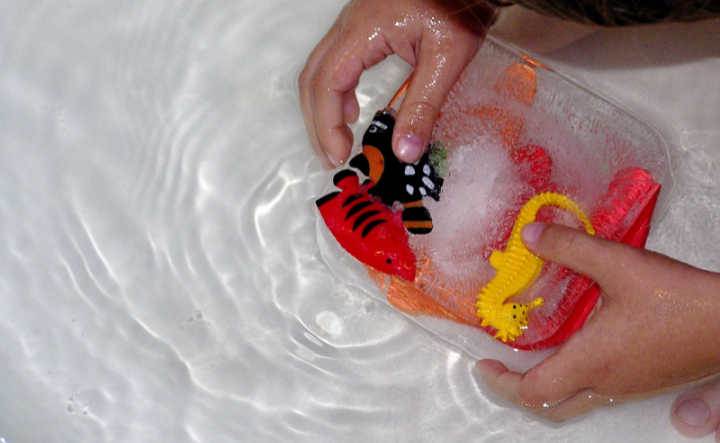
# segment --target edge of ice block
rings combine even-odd
[[[664,158],[667,168],[662,177],[655,176],[656,171],[651,171],[662,188],[652,220],[653,223],[660,222],[668,212],[668,203],[674,190],[675,180],[674,166],[667,139],[657,127],[637,116],[620,103],[598,92],[588,85],[567,74],[553,68],[552,63],[545,60],[542,56],[526,50],[492,35],[486,37],[485,45],[495,46],[500,50],[520,60],[530,60],[535,63],[536,69],[567,83],[601,101],[625,115],[636,125],[643,128],[655,141]]]
[[[551,62],[546,62],[543,57],[517,47],[494,36],[488,36],[485,43],[489,48],[518,61],[529,60],[536,64],[536,69],[544,75],[554,77],[558,82],[567,84],[603,103],[622,116],[628,126],[633,125],[635,130],[641,129],[663,158],[661,163],[665,166],[662,170],[650,170],[656,181],[662,186],[650,225],[657,223],[664,218],[668,211],[669,196],[673,193],[675,180],[672,159],[667,140],[657,128],[634,114],[616,101],[605,96],[574,78],[553,68]],[[523,367],[545,354],[549,348],[536,350],[512,348],[498,342],[488,346],[487,340],[495,341],[489,336],[474,343],[471,336],[464,332],[475,329],[470,326],[455,324],[449,328],[442,322],[453,323],[449,320],[422,315],[415,316],[403,313],[404,315],[442,341],[475,358],[486,357],[490,354],[499,355],[518,366]],[[582,317],[581,324],[587,319],[587,314],[577,316]],[[458,335],[452,336],[453,331],[457,331]],[[476,331],[483,335],[487,334],[483,331]],[[528,355],[525,359],[522,354]]]
[[[362,266],[350,257],[343,257],[336,266],[330,266],[330,273],[343,282],[342,286],[358,290],[374,299],[382,301],[388,308],[400,314],[429,333],[436,339],[474,358],[499,358],[512,368],[519,370],[526,369],[537,363],[548,354],[552,348],[541,350],[526,351],[510,347],[498,342],[485,332],[474,327],[425,315],[411,315],[398,310],[389,303],[384,293],[375,284]],[[551,76],[576,88],[620,112],[636,125],[641,128],[653,139],[663,156],[667,166],[661,177],[654,177],[663,186],[651,223],[658,223],[667,213],[669,197],[673,191],[675,181],[672,161],[667,140],[657,128],[633,114],[620,104],[570,76],[552,68],[552,62],[546,62],[543,57],[517,47],[494,36],[487,36],[485,45],[519,61],[530,59],[538,63],[538,68],[546,75]],[[330,252],[327,247],[336,252],[341,249],[339,245],[331,245],[332,241],[320,234],[319,243],[326,246],[320,250],[325,262],[337,261],[337,253],[334,258],[325,256],[325,252]],[[397,69],[398,79],[407,74],[401,69]],[[320,219],[317,226],[319,232],[324,228]]]

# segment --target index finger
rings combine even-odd
[[[480,42],[476,36],[466,33],[451,39],[442,39],[425,36],[420,45],[417,63],[413,72],[406,95],[399,109],[396,127],[393,136],[393,148],[397,157],[403,161],[411,163],[417,161],[423,154],[431,137],[434,123],[447,96],[464,69],[476,52]]]

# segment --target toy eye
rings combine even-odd
[[[386,264],[392,264],[392,260],[391,258],[387,258],[386,260]]]
[[[372,125],[368,128],[368,132],[371,133],[376,133],[378,129],[376,126]]]

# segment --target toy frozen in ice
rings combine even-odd
[[[570,212],[580,220],[588,234],[594,235],[595,231],[587,217],[574,201],[563,195],[546,191],[533,197],[521,208],[504,250],[495,250],[490,254],[489,263],[496,272],[491,280],[481,289],[476,301],[477,315],[481,320],[481,326],[489,326],[496,331],[495,336],[503,341],[514,340],[519,336],[527,325],[529,310],[543,305],[543,299],[538,297],[526,304],[513,302],[506,302],[508,298],[518,295],[530,287],[539,276],[543,266],[543,261],[526,247],[522,239],[522,231],[525,226],[535,221],[538,213],[544,206],[555,206]]]
[[[615,111],[609,104],[546,71],[530,58],[509,57],[502,52],[481,55],[470,65],[450,95],[435,128],[433,149],[414,165],[403,164],[394,157],[390,145],[394,120],[392,111],[379,111],[363,139],[362,152],[349,163],[368,178],[360,188],[393,215],[395,225],[406,229],[392,238],[394,243],[367,245],[362,255],[332,225],[327,213],[322,216],[339,244],[368,266],[368,271],[393,306],[411,315],[430,315],[481,328],[511,346],[522,349],[540,349],[559,344],[582,326],[597,302],[601,291],[590,279],[552,263],[544,263],[524,247],[519,235],[523,225],[533,220],[578,226],[578,219],[586,232],[638,247],[644,246],[662,181],[667,178],[664,151],[643,142],[650,139],[631,121],[613,121]],[[385,267],[368,257],[386,254],[389,246],[404,251],[405,266],[413,272]],[[591,100],[589,106],[578,106],[578,100]],[[482,51],[494,51],[494,45],[486,45]],[[392,102],[402,97],[402,87]],[[628,133],[618,135],[624,124]]]

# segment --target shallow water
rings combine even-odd
[[[328,175],[310,153],[297,107],[295,79],[306,55],[340,10],[339,2],[249,1],[57,2],[0,0],[0,266],[0,356],[4,363],[0,410],[0,442],[222,441],[679,441],[666,420],[671,396],[615,407],[559,428],[494,405],[470,377],[474,360],[387,306],[357,280],[330,274],[318,242],[312,199],[327,183]],[[598,33],[551,55],[560,68],[607,93],[660,126],[674,146],[678,195],[649,241],[651,247],[710,269],[720,270],[720,260],[709,240],[720,238],[719,178],[712,176],[720,161],[718,122],[720,95],[710,74],[720,69],[717,52],[683,49],[694,57],[668,57],[663,41],[643,30],[625,35]],[[395,63],[371,74],[359,88],[364,120],[390,93],[404,68]],[[627,67],[607,53],[603,42],[622,38],[644,63]],[[489,340],[463,327],[437,323],[467,340]],[[583,54],[593,50],[599,55],[586,62]],[[348,275],[361,271],[348,260]]]

